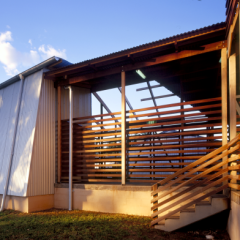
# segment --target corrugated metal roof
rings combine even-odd
[[[210,33],[213,31],[220,30],[226,27],[226,23],[225,22],[221,22],[221,23],[214,24],[210,26],[205,27],[191,31],[176,35],[163,39],[144,44],[131,48],[115,52],[105,55],[91,59],[87,60],[68,66],[61,68],[56,69],[58,70],[53,70],[48,73],[53,73],[58,71],[60,69],[70,69],[74,67],[75,69],[79,64],[79,68],[82,65],[89,64],[97,60],[103,61],[108,59],[111,58],[119,57],[123,55],[133,54],[135,52],[146,50],[153,48],[160,47],[164,45],[170,44],[176,41],[183,41],[183,40],[198,36],[198,35]]]

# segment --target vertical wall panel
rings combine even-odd
[[[55,167],[55,91],[53,82],[48,80],[43,79],[41,92],[37,119],[33,150],[28,186],[27,196],[34,196],[39,195],[54,194]]]
[[[91,110],[91,94],[90,89],[76,87],[72,87],[73,93],[73,117],[90,116],[91,116],[92,111]],[[61,119],[69,119],[69,90],[63,89],[62,88],[61,95]],[[55,163],[56,167],[55,171],[56,177],[56,183],[57,181],[58,160],[58,155],[57,157],[58,151],[58,143],[57,118],[57,104],[56,104],[55,109],[56,124],[55,137],[56,144],[55,145],[55,154],[56,152],[55,159]],[[56,103],[57,103],[57,95],[55,98]]]
[[[23,93],[20,110],[19,120],[16,138],[16,142],[14,152],[9,184],[8,195],[22,196],[26,196],[28,181],[32,151],[37,116],[39,101],[42,78],[42,70],[29,76],[24,80]]]
[[[6,182],[7,173],[10,159],[14,132],[15,123],[16,119],[16,110],[18,102],[19,93],[20,87],[20,81],[0,90],[0,194],[3,194],[4,189]]]
[[[76,117],[87,116],[91,115],[91,96],[90,89],[76,87],[72,87],[73,91],[73,115],[74,119]],[[69,90],[65,90],[64,88],[61,92],[61,118],[64,119],[68,119],[69,117]]]

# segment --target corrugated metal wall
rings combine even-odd
[[[12,145],[13,139],[14,129],[16,117],[16,110],[18,102],[19,93],[20,87],[20,81],[0,90],[0,194],[3,194],[5,183],[6,185],[6,177],[10,159]]]
[[[56,108],[57,104],[56,97],[56,91],[52,81],[42,80],[42,70],[29,76],[24,80],[23,93],[20,108],[19,119],[16,136],[16,140],[9,183],[8,195],[23,196],[30,196],[54,194],[56,147],[55,141],[56,131]],[[7,87],[0,90],[0,178],[0,194],[2,194],[5,185],[6,177],[6,168],[10,159],[11,149],[13,137],[14,123],[16,116],[16,111],[17,101],[19,94],[20,82],[17,82]],[[74,117],[78,117],[82,116],[91,115],[91,94],[89,89],[84,89],[73,86],[73,91]],[[68,118],[69,114],[69,91],[63,89],[62,94],[62,119]]]
[[[72,87],[73,93],[73,115],[74,119],[76,117],[87,116],[91,115],[91,96],[90,89],[76,87]],[[64,119],[68,119],[69,117],[69,90],[62,89],[61,94],[61,118]]]
[[[54,83],[51,81],[43,79],[41,92],[35,134],[31,164],[28,186],[27,196],[34,196],[39,195],[54,194],[55,170],[55,94]]]
[[[91,94],[90,89],[76,87],[72,87],[73,91],[73,117],[89,116],[92,114],[91,105]],[[68,119],[69,117],[69,90],[64,90],[66,89],[62,88],[61,95],[61,119]],[[55,166],[56,164],[55,171],[55,182],[57,182],[58,166],[58,154],[57,156],[58,150],[58,145],[57,138],[58,140],[57,119],[57,103],[55,107],[56,125],[55,137],[56,147],[56,152],[55,150],[56,155]],[[57,102],[57,90],[56,92],[56,104]]]
[[[22,101],[21,103],[19,119],[18,127],[16,137],[16,141],[11,171],[8,191],[8,195],[22,196],[26,196],[29,174],[31,160],[32,156],[33,140],[34,140],[35,128],[37,116],[39,101],[42,79],[42,70],[27,77],[24,81]]]

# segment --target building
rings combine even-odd
[[[51,207],[144,215],[149,215],[153,217],[152,225],[163,230],[171,231],[232,207],[229,219],[228,230],[232,239],[239,239],[240,231],[234,226],[239,226],[239,195],[238,156],[239,106],[237,100],[240,94],[239,83],[239,3],[235,0],[227,0],[226,5],[227,21],[207,27],[76,64],[70,64],[61,59],[52,58],[5,82],[0,85],[0,126],[1,135],[0,147],[2,154],[0,160],[0,194],[2,194],[2,208],[10,208],[27,212],[43,210]],[[147,108],[126,110],[126,104],[130,104],[125,95],[125,86],[147,81],[148,87],[138,91],[149,90],[154,105]],[[117,87],[122,93],[122,111],[112,113],[96,92]],[[107,114],[91,115],[91,94],[94,94],[108,112]],[[175,104],[157,105],[155,99],[166,98],[171,95],[179,96],[181,101]],[[154,97],[152,89],[163,85],[173,94]],[[154,79],[160,83],[156,86],[150,86],[149,81]],[[231,205],[226,204],[231,197]]]

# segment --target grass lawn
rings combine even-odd
[[[60,210],[53,209],[48,211],[27,214],[10,210],[6,210],[0,213],[0,239],[136,239],[152,239],[191,240],[206,239],[205,236],[209,232],[187,231],[168,233],[150,228],[149,224],[152,218],[119,214],[109,214],[76,210],[72,211]],[[219,239],[224,240],[229,238],[225,230],[210,232],[216,237],[213,239]]]

